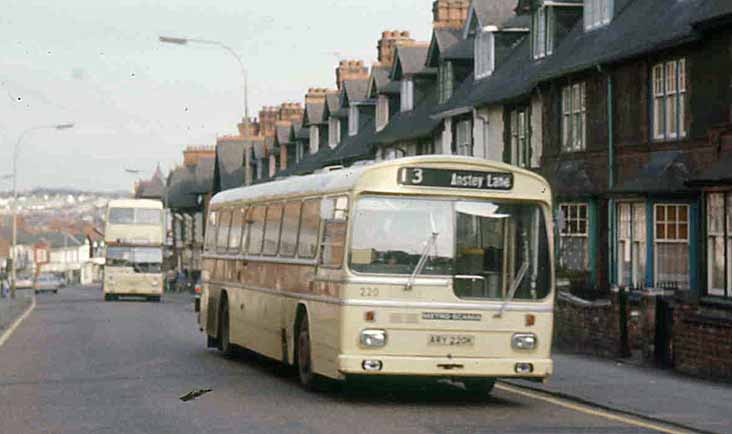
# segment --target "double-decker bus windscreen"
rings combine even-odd
[[[151,208],[110,208],[109,217],[109,221],[111,224],[134,225],[162,225],[162,210]]]
[[[454,294],[461,298],[538,300],[546,297],[550,289],[550,261],[545,214],[538,204],[501,201],[465,201],[367,196],[358,200],[354,217],[349,258],[350,268],[357,273],[416,276],[435,275],[452,277]]]
[[[162,248],[137,247],[107,247],[106,263],[108,267],[124,267],[131,268],[138,273],[160,273],[162,269]]]

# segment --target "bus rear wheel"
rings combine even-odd
[[[298,374],[300,382],[305,389],[312,391],[318,391],[322,389],[323,385],[322,379],[318,375],[313,372],[312,365],[312,348],[309,330],[309,324],[306,313],[300,320],[297,338],[296,355]]]
[[[228,301],[225,297],[222,301],[219,316],[219,331],[217,340],[218,342],[218,349],[224,354],[228,356],[233,355],[233,347],[230,341],[230,325]]]

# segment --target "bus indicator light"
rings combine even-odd
[[[527,314],[525,318],[525,326],[530,327],[535,325],[535,316],[532,314]]]
[[[365,312],[365,321],[370,322],[374,322],[375,320],[375,312],[373,311],[369,311]]]

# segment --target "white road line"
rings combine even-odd
[[[542,401],[585,414],[627,424],[638,427],[668,434],[685,434],[690,432],[672,428],[641,419],[623,415],[600,409],[594,408],[589,405],[580,404],[569,401],[538,392],[534,392],[500,383],[495,385],[495,388],[507,392]]]
[[[36,305],[36,298],[33,296],[31,305],[27,308],[23,314],[13,322],[11,326],[0,336],[0,348],[7,341],[12,334],[32,311],[33,311]]]

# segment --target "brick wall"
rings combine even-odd
[[[674,311],[673,341],[674,351],[674,364],[677,371],[692,375],[718,380],[732,381],[732,313],[727,309],[717,309],[691,304],[679,304]]]
[[[557,349],[567,352],[597,355],[607,357],[617,357],[620,353],[619,312],[617,304],[608,300],[604,301],[588,302],[575,298],[565,298],[559,297],[555,309],[554,345]]]

